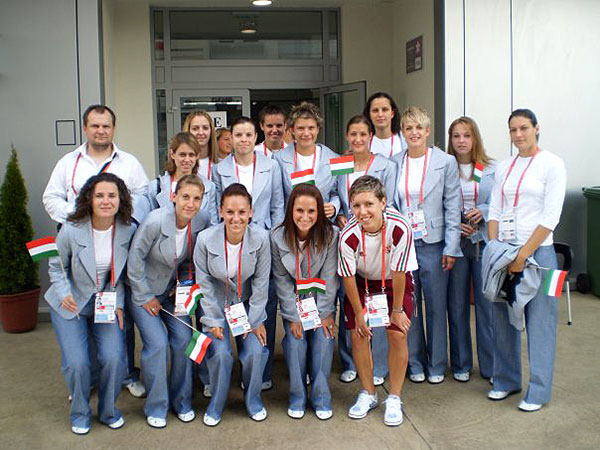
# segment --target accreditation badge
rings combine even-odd
[[[177,316],[184,316],[188,315],[187,310],[186,312],[185,304],[190,294],[192,286],[190,285],[180,285],[176,287],[175,296],[175,305],[174,314]]]
[[[389,326],[390,322],[387,298],[385,293],[365,297],[365,301],[367,310],[369,327],[373,328],[378,327]]]
[[[423,209],[420,208],[412,211],[408,211],[408,216],[411,226],[413,233],[414,239],[421,239],[427,236],[428,234],[424,213]]]
[[[321,326],[321,321],[314,297],[307,297],[296,302],[296,306],[302,325],[304,331],[306,331],[317,328]]]
[[[239,303],[232,305],[225,308],[225,315],[232,334],[235,337],[248,332],[251,331],[251,326],[250,326],[246,310],[243,303]]]
[[[516,216],[513,210],[502,214],[500,223],[499,227],[499,231],[501,240],[506,242],[510,242],[516,239]]]
[[[98,292],[95,297],[94,316],[94,323],[114,323],[116,319],[116,307],[117,295],[115,291],[105,291],[103,292]]]

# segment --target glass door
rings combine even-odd
[[[366,81],[351,83],[322,88],[318,90],[320,98],[320,107],[324,117],[324,127],[323,132],[324,142],[329,148],[342,155],[348,147],[345,138],[345,127],[348,120],[353,116],[362,113],[366,100]]]

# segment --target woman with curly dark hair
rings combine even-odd
[[[91,380],[91,365],[88,348],[88,335],[95,340],[99,370],[98,391],[98,413],[100,421],[113,429],[121,428],[125,421],[115,405],[124,375],[123,301],[124,297],[123,274],[133,230],[130,223],[132,207],[130,194],[122,179],[111,173],[103,173],[90,178],[83,187],[76,201],[76,208],[58,234],[56,242],[60,256],[49,260],[49,273],[51,285],[44,297],[51,307],[51,319],[61,348],[63,373],[72,397],[70,416],[72,433],[85,434],[89,432],[91,424],[91,409],[89,404]]]

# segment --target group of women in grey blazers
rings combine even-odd
[[[104,425],[119,429],[125,421],[115,405],[124,375],[122,325],[125,282],[131,287],[130,310],[142,338],[141,367],[146,393],[144,413],[150,427],[166,427],[169,409],[184,423],[196,418],[192,403],[194,364],[186,354],[195,326],[212,339],[202,364],[196,368],[206,397],[211,397],[202,421],[215,427],[224,415],[235,360],[230,341],[236,340],[246,411],[255,422],[268,418],[260,392],[278,382],[269,364],[274,352],[277,309],[284,325],[283,348],[289,376],[289,417],[301,419],[309,405],[321,421],[333,417],[329,379],[333,356],[336,312],[340,311],[337,337],[343,368],[341,382],[360,378],[361,390],[348,415],[362,419],[378,404],[374,386],[382,384],[390,371],[391,392],[386,402],[384,424],[402,424],[400,393],[405,372],[412,382],[443,383],[448,364],[448,336],[451,373],[456,381],[468,382],[474,368],[469,318],[471,291],[475,302],[478,372],[494,385],[487,397],[499,401],[521,390],[520,333],[509,321],[506,301],[492,302],[482,295],[482,255],[489,240],[512,244],[520,248],[508,271],[518,274],[532,257],[545,268],[557,267],[551,235],[559,220],[566,186],[565,166],[557,156],[538,147],[539,124],[531,110],[514,110],[508,121],[510,136],[519,153],[497,164],[486,154],[476,122],[466,116],[455,120],[448,129],[448,152],[426,145],[431,126],[428,114],[420,107],[410,107],[401,114],[389,94],[379,93],[370,96],[363,114],[351,118],[346,127],[348,150],[338,152],[353,156],[354,172],[332,175],[331,160],[340,156],[316,140],[324,122],[316,106],[306,103],[294,106],[285,120],[295,142],[271,153],[255,151],[257,132],[253,120],[243,117],[232,124],[233,153],[216,163],[214,125],[205,111],[193,112],[170,144],[165,173],[149,184],[146,199],[135,198],[136,216],[146,216],[139,226],[131,224],[132,200],[121,178],[106,172],[90,178],[77,198],[75,210],[57,236],[60,257],[50,260],[51,286],[46,295],[61,348],[72,397],[70,416],[72,432],[85,435],[91,427],[90,390],[92,382],[87,333],[95,340],[98,365],[98,418]],[[551,397],[558,304],[540,289],[524,308],[529,348],[530,382],[519,409],[538,411]],[[370,285],[403,290],[388,296],[390,326],[365,329],[362,314],[353,314],[358,294],[363,305]],[[181,303],[195,282],[202,292],[194,323]],[[323,289],[299,296],[299,280],[317,280]],[[114,318],[97,324],[101,308],[112,300],[116,301]],[[310,328],[298,314],[304,304],[321,325]],[[246,315],[235,309],[244,331],[232,333],[233,306],[242,303]],[[383,279],[368,279],[367,250]],[[344,253],[356,255],[354,273],[342,262]],[[296,173],[303,171],[305,183],[294,183]],[[402,283],[392,282],[396,273],[403,273]],[[369,338],[371,353],[365,351],[363,338]],[[368,229],[368,223],[375,223],[384,231]],[[402,295],[413,299],[403,306]]]

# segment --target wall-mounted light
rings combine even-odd
[[[255,6],[269,6],[272,4],[272,0],[253,0],[252,3]]]
[[[240,32],[243,34],[255,34],[257,31],[255,22],[249,21],[241,23]]]

